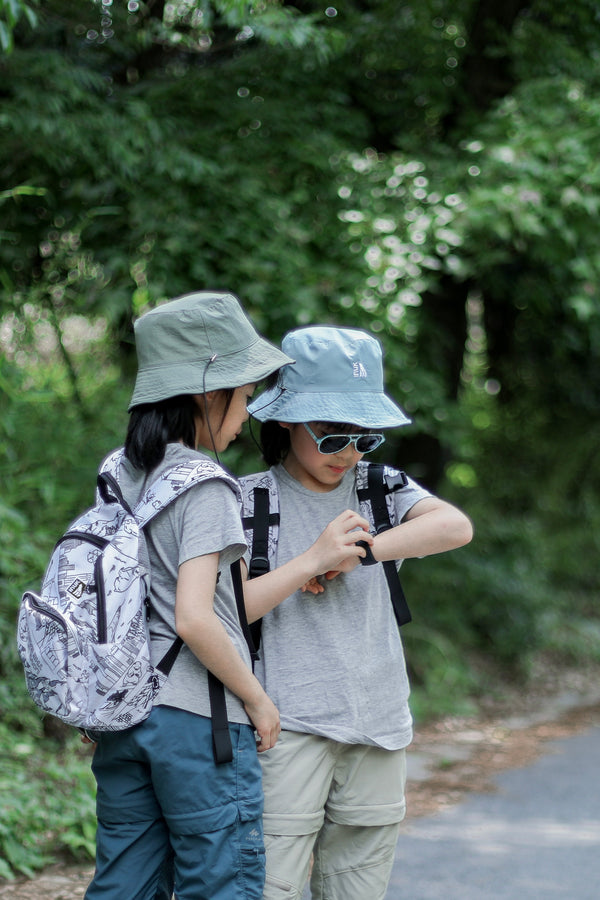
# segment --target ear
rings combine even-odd
[[[202,409],[204,409],[205,405],[211,406],[215,401],[218,391],[208,391],[210,392],[193,394],[194,399],[197,405]]]
[[[277,424],[282,428],[291,431],[296,423],[290,423],[278,421]]]

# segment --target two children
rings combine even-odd
[[[158,307],[137,320],[135,331],[139,365],[119,481],[127,502],[134,505],[150,482],[182,460],[205,458],[203,450],[220,453],[237,437],[247,416],[246,405],[258,381],[279,370],[278,382],[248,408],[262,423],[263,452],[279,494],[280,524],[276,565],[267,575],[245,582],[244,592],[249,621],[262,619],[261,659],[254,677],[236,605],[230,567],[246,550],[237,495],[218,466],[213,480],[192,487],[156,516],[145,531],[152,578],[150,632],[155,663],[178,635],[185,643],[148,719],[127,731],[100,734],[94,756],[98,819],[96,871],[85,900],[170,897],[172,885],[179,900],[300,900],[314,852],[313,900],[377,900],[385,895],[404,809],[405,749],[413,736],[404,656],[381,561],[425,556],[458,547],[472,538],[467,516],[412,482],[391,495],[397,526],[374,537],[359,504],[356,464],[384,441],[383,430],[409,421],[384,391],[380,344],[364,331],[323,327],[299,329],[285,336],[281,353],[257,334],[233,296],[200,291]],[[225,685],[234,761],[217,766],[212,754],[210,680],[213,676]],[[267,856],[267,878],[264,886],[263,821]]]
[[[313,900],[383,900],[389,880],[401,821],[405,813],[406,749],[412,738],[408,680],[401,640],[381,562],[440,553],[468,543],[473,535],[470,521],[463,513],[408,479],[407,485],[391,494],[397,526],[364,541],[369,524],[361,514],[357,489],[357,462],[384,442],[383,429],[407,424],[408,418],[384,392],[381,348],[376,338],[359,330],[312,326],[289,332],[281,347],[296,363],[281,370],[276,385],[253,401],[248,411],[261,422],[263,456],[272,469],[263,477],[278,489],[280,519],[275,570],[246,583],[245,594],[249,622],[262,617],[262,643],[257,675],[280,713],[282,731],[278,743],[261,756],[265,802],[264,822],[267,868],[264,900],[300,900],[314,853],[311,886]],[[306,575],[324,575],[316,582],[308,577],[281,602],[281,592],[268,590],[291,567],[297,567],[309,556]],[[338,561],[318,560],[318,549],[329,537],[339,542]]]

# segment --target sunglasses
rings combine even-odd
[[[356,451],[362,454],[372,452],[385,441],[385,436],[380,433],[352,434],[328,434],[320,438],[316,436],[308,424],[303,423],[305,428],[316,443],[318,451],[323,454],[333,454],[341,452],[350,444],[353,444]]]

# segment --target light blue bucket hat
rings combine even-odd
[[[282,343],[282,352],[295,359],[295,363],[280,370],[276,385],[258,396],[248,407],[250,414],[260,421],[272,420],[292,423],[322,421],[353,424],[365,428],[389,428],[409,424],[411,420],[402,411],[384,392],[382,349],[378,340],[370,334],[361,330],[323,326],[311,326],[294,330],[286,334]]]

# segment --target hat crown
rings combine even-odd
[[[295,364],[280,371],[276,386],[267,390],[248,405],[249,412],[260,421],[272,420],[292,423],[316,421],[347,423],[366,428],[385,428],[407,424],[411,421],[384,391],[382,347],[378,340],[366,331],[328,326],[310,326],[289,332],[283,339],[282,351],[296,360]]]
[[[189,358],[197,362],[210,360],[212,356],[238,352],[253,343],[258,335],[233,295],[228,293],[196,292],[158,306],[146,313],[135,322],[134,327],[139,368],[143,369],[147,365],[169,365],[174,362],[180,363]]]
[[[296,360],[295,364],[281,371],[279,379],[280,386],[293,391],[353,392],[358,391],[383,391],[383,370],[381,345],[377,339],[363,331],[325,326],[314,326],[289,332],[283,339],[282,351]]]

